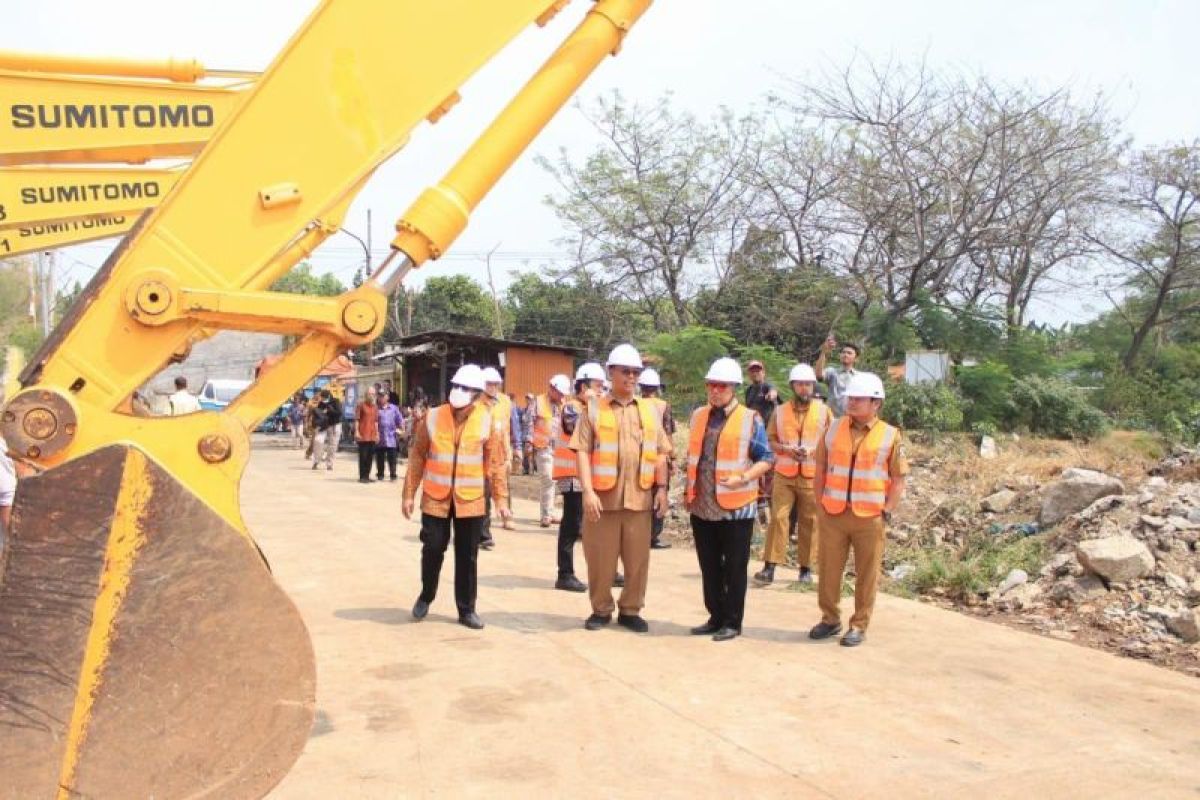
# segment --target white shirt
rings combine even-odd
[[[7,455],[7,447],[5,441],[0,437],[0,506],[12,506],[13,498],[17,483],[17,479],[14,465],[12,461]]]
[[[197,412],[201,410],[200,403],[196,397],[185,390],[180,390],[169,396],[168,400],[170,411],[170,415],[175,416]]]

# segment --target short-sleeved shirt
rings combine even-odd
[[[635,397],[624,403],[613,396],[612,409],[617,421],[618,431],[618,471],[616,484],[612,490],[597,491],[603,511],[650,511],[653,506],[653,490],[642,489],[639,480],[643,434],[638,403],[645,401]],[[594,429],[589,415],[585,413],[580,416],[569,445],[573,451],[591,453],[594,448]],[[672,442],[660,423],[656,425],[659,456],[670,456],[672,452]]]
[[[14,498],[17,482],[15,467],[12,461],[7,455],[7,446],[4,440],[0,437],[0,506],[8,507],[13,505]]]
[[[379,435],[378,421],[379,413],[377,406],[360,403],[356,406],[355,419],[358,428],[357,441],[364,442],[377,442]]]
[[[828,391],[827,401],[836,418],[844,416],[846,411],[846,391],[852,376],[859,372],[854,369],[843,369],[828,367],[823,373],[822,382],[826,384]]]

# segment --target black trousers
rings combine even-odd
[[[375,443],[370,441],[357,441],[359,476],[360,480],[366,480],[370,478],[371,466],[375,449]]]
[[[453,530],[455,565],[455,599],[459,617],[475,610],[477,594],[477,560],[482,517],[455,518],[452,509],[450,517],[444,518],[423,513],[420,537],[422,544],[422,590],[420,598],[431,604],[436,596],[445,553],[451,540],[451,526]]]
[[[557,553],[558,578],[574,577],[574,546],[580,540],[583,517],[582,492],[562,492],[563,505],[558,534]]]
[[[714,521],[706,521],[692,515],[690,519],[695,541],[696,551],[702,576],[704,603],[709,613],[709,623],[732,627],[740,631],[742,627],[747,587],[747,574],[754,519]]]
[[[378,444],[375,449],[375,465],[376,477],[381,480],[384,478],[385,462],[388,469],[389,476],[394,480],[397,476],[397,458],[398,450],[394,447],[386,447]]]

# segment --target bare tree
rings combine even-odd
[[[661,329],[674,329],[691,321],[689,301],[701,281],[701,266],[714,254],[733,249],[740,238],[738,225],[730,223],[741,214],[746,186],[741,177],[757,157],[757,124],[725,115],[707,123],[673,110],[667,97],[650,107],[627,103],[616,93],[583,111],[601,136],[601,145],[578,165],[564,151],[555,163],[541,162],[559,182],[563,193],[548,200],[569,232],[569,240],[580,256],[578,266],[643,309]]]
[[[1132,369],[1151,332],[1184,317],[1200,313],[1200,143],[1193,144],[1140,152],[1133,157],[1128,168],[1128,179],[1118,209],[1123,215],[1094,234],[1092,240],[1128,271],[1127,286],[1139,293],[1117,307],[1130,328],[1133,337],[1123,357],[1124,367]]]

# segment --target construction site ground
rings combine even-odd
[[[516,531],[497,530],[497,548],[480,554],[478,610],[488,627],[475,633],[455,623],[452,552],[447,554],[440,594],[427,620],[416,624],[409,613],[419,590],[419,525],[400,515],[400,483],[359,484],[353,454],[343,453],[332,471],[311,471],[299,452],[284,448],[282,438],[259,437],[241,490],[245,519],[310,628],[318,665],[317,720],[304,753],[272,798],[541,797],[1196,797],[1200,792],[1200,699],[1194,678],[1111,654],[981,621],[927,604],[881,594],[866,645],[853,649],[807,640],[806,631],[818,618],[815,593],[788,591],[786,581],[749,594],[744,636],[722,644],[687,632],[705,619],[695,551],[681,548],[654,552],[645,614],[652,631],[640,636],[615,626],[593,633],[581,628],[589,611],[586,595],[555,591],[555,531],[538,527],[536,503],[515,499]],[[586,575],[580,550],[576,569]]]

